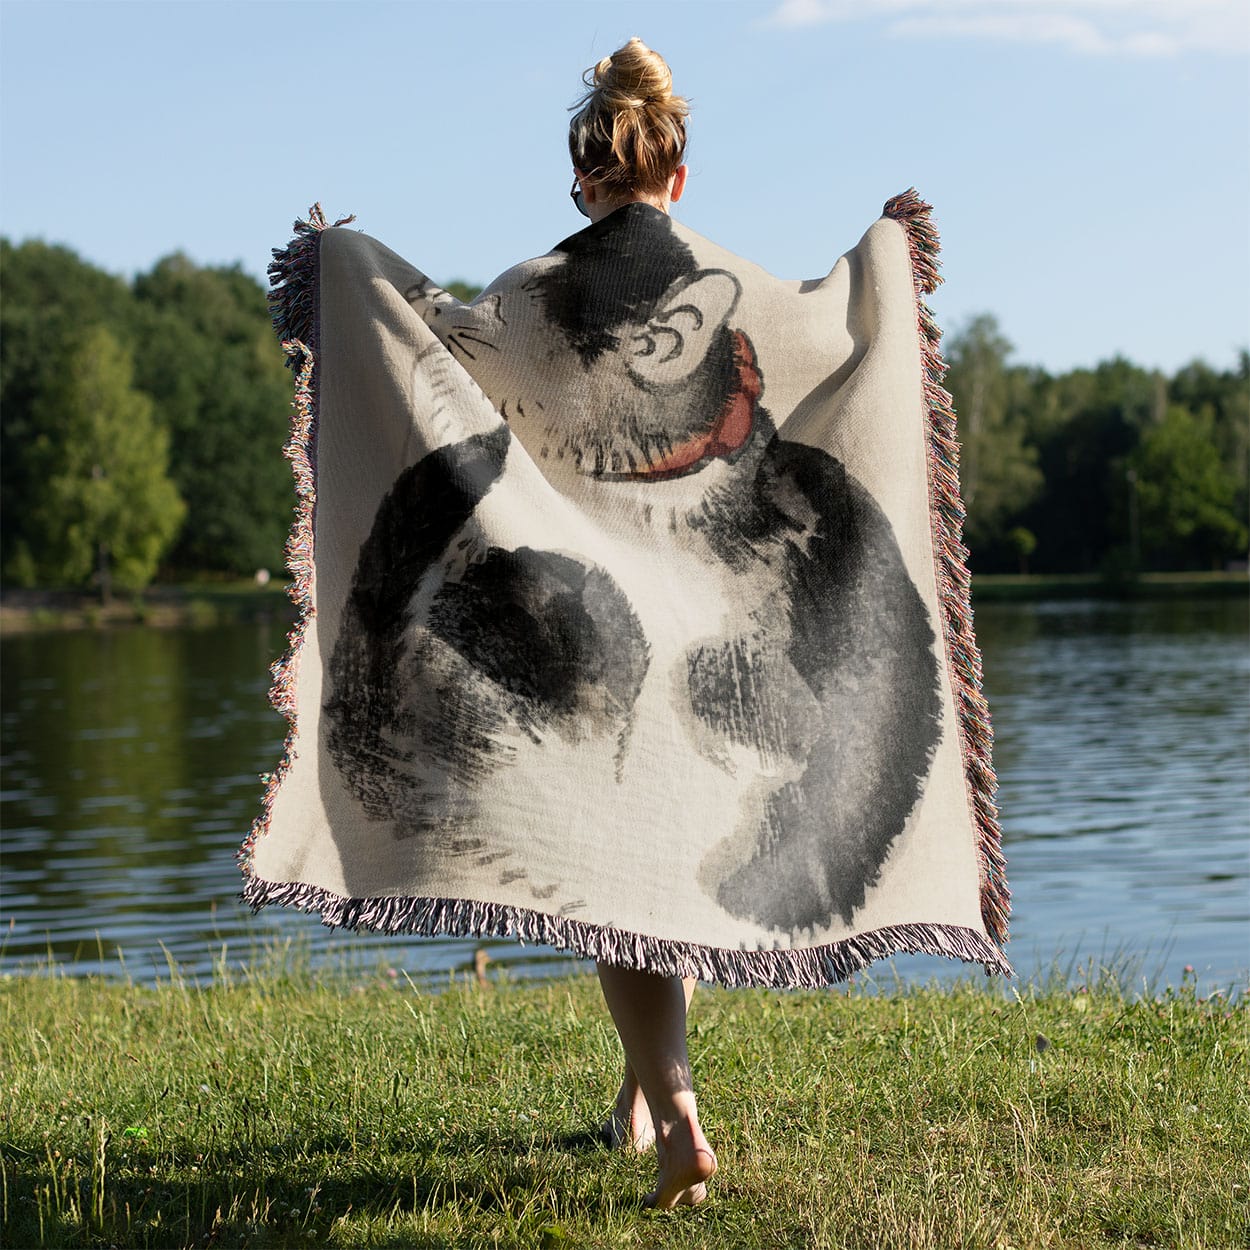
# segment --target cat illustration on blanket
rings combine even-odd
[[[732,772],[737,752],[750,751],[772,782],[713,842],[698,871],[703,889],[729,914],[790,935],[851,922],[921,795],[941,733],[941,691],[934,630],[886,517],[865,488],[826,451],[782,438],[762,401],[768,368],[735,320],[743,288],[727,269],[701,268],[664,213],[635,203],[586,228],[543,257],[504,275],[468,306],[424,282],[407,296],[452,357],[470,373],[506,423],[437,449],[403,471],[384,498],[360,551],[342,625],[327,668],[328,749],[366,813],[396,832],[489,861],[490,845],[457,835],[456,813],[471,810],[475,785],[511,764],[517,740],[610,741],[620,782],[633,745],[634,715],[660,641],[651,599],[587,558],[521,542],[510,550],[484,542],[473,518],[502,477],[514,437],[553,484],[591,512],[623,517],[623,500],[645,495],[633,524],[653,527],[657,572],[711,587],[729,609],[684,647],[679,679],[667,686],[672,715],[691,754]],[[409,697],[416,673],[440,686],[435,700]],[[524,876],[525,866],[500,856],[501,881]],[[537,906],[556,884],[532,881]]]

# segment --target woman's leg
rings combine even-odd
[[[686,1044],[686,990],[681,978],[660,976],[601,963],[597,965],[602,988],[629,1062],[647,1102],[655,1132],[659,1177],[656,1189],[648,1196],[647,1203],[661,1208],[698,1203],[706,1197],[706,1181],[716,1170],[716,1159],[699,1125]]]
[[[624,1078],[608,1120],[601,1129],[601,1136],[609,1146],[643,1152],[654,1144],[655,1134],[650,1111],[631,1063],[626,1055]],[[697,978],[689,977],[682,980],[687,1013],[697,982]]]

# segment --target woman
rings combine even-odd
[[[685,1040],[686,1011],[697,979],[733,986],[823,987],[895,951],[958,957],[1005,973],[1006,892],[960,522],[954,426],[932,323],[917,296],[936,284],[936,236],[914,191],[894,198],[858,244],[821,280],[783,282],[669,218],[684,188],[685,109],[662,58],[634,40],[598,64],[569,130],[575,198],[591,222],[545,255],[520,263],[464,305],[380,242],[313,216],[273,264],[275,322],[300,372],[291,454],[301,501],[289,549],[301,616],[288,658],[275,669],[274,701],[292,720],[286,751],[241,854],[247,902],[316,909],[326,924],[396,933],[501,935],[542,943],[593,959],[626,1056],[625,1076],[603,1135],[626,1150],[656,1146],[660,1174],[647,1202],[661,1208],[701,1203],[718,1161],[700,1126]]]
[[[706,1198],[706,1183],[716,1170],[717,1160],[700,1127],[686,1044],[686,1015],[696,979],[667,977],[597,962],[599,978],[626,1055],[625,1077],[603,1135],[611,1144],[644,1151],[654,1142],[659,1164],[659,1180],[647,1203],[661,1208],[697,1204]],[[672,77],[665,60],[636,37],[587,72],[588,87],[569,128],[569,147],[576,179],[573,196],[580,210],[595,223],[628,203],[645,202],[667,213],[670,204],[680,199],[685,185],[686,101],[672,93]]]

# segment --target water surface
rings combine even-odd
[[[0,970],[21,971],[48,957],[72,972],[128,975],[140,983],[169,977],[171,963],[188,976],[208,979],[217,964],[246,963],[265,944],[292,938],[311,946],[314,962],[335,961],[429,978],[470,966],[478,945],[517,976],[540,975],[580,965],[555,952],[504,941],[394,938],[332,932],[302,913],[270,907],[255,917],[236,899],[241,880],[234,857],[260,801],[259,774],[273,767],[281,752],[284,723],[267,705],[268,665],[285,644],[280,623],[20,635],[0,643],[0,746],[3,859],[0,869]],[[1175,983],[1190,964],[1208,986],[1244,984],[1250,962],[1250,661],[1247,603],[1228,599],[1144,602],[1078,601],[981,605],[975,615],[993,721],[1013,913],[1009,955],[1022,975],[1127,955],[1149,979]],[[915,957],[894,961],[900,975],[912,980],[960,969],[942,960]]]

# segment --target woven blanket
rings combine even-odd
[[[286,747],[240,855],[246,902],[308,908],[329,925],[423,934],[507,935],[631,967],[737,985],[823,986],[891,952],[930,952],[1012,972],[1002,953],[1008,908],[978,650],[973,635],[951,398],[942,390],[937,328],[921,298],[939,281],[929,206],[907,191],[821,279],[783,282],[643,203],[629,204],[500,277],[463,304],[379,241],[313,211],[271,266],[275,323],[297,374],[291,457],[299,502],[287,553],[299,614],[288,654],[274,666],[273,702],[290,719]]]

